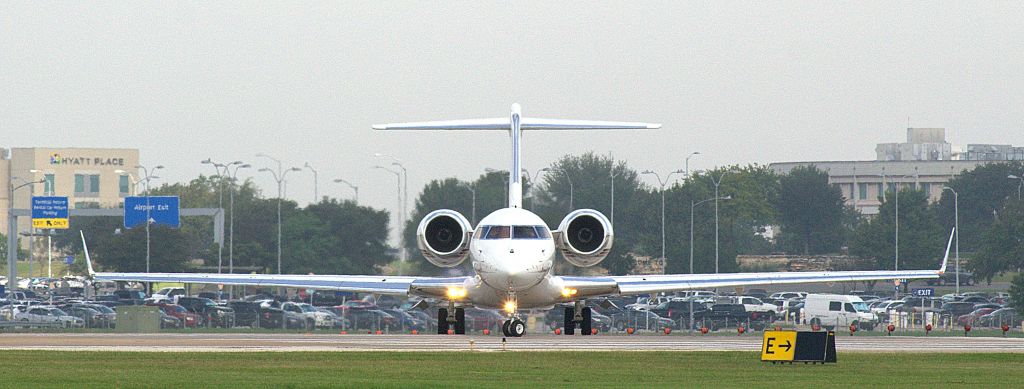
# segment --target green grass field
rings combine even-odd
[[[507,352],[417,353],[408,352],[266,353],[181,353],[5,351],[0,373],[5,387],[187,387],[276,387],[590,387],[882,387],[1009,387],[1024,380],[1024,354],[840,353],[838,365],[773,365],[760,362],[756,353],[742,352]]]

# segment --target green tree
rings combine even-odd
[[[1016,275],[1012,280],[1011,286],[1009,291],[1010,297],[1010,305],[1018,311],[1016,312],[1024,312],[1024,271]]]
[[[995,223],[984,231],[979,248],[974,259],[968,265],[978,279],[986,279],[989,283],[995,275],[1013,269],[1018,269],[1024,266],[1024,204],[1013,198],[1006,201]]]
[[[614,240],[612,250],[599,266],[614,274],[624,274],[635,266],[635,258],[628,254],[635,249],[641,233],[637,228],[646,215],[634,213],[639,208],[632,205],[650,195],[642,192],[638,174],[624,163],[609,157],[590,152],[579,156],[567,155],[555,162],[539,179],[538,187],[527,206],[536,213],[553,229],[557,229],[562,219],[574,209],[593,209],[602,213],[613,222]],[[580,270],[560,259],[556,270],[564,274],[577,274]],[[615,213],[612,212],[612,187],[614,181]]]
[[[902,189],[899,194],[899,268],[904,269],[928,269],[937,267],[944,254],[948,232],[938,223],[933,209],[929,208],[927,195],[923,192],[911,189]],[[875,259],[877,269],[891,269],[895,267],[896,219],[895,194],[889,194],[886,201],[881,204],[879,214],[869,221],[860,223],[854,235],[854,239],[850,246],[850,254]]]
[[[780,191],[776,203],[781,231],[780,241],[788,251],[799,251],[806,255],[837,252],[843,242],[843,218],[844,202],[840,189],[829,184],[828,174],[812,166],[806,167],[800,166],[790,171],[787,175],[780,177]]]
[[[958,192],[959,198],[960,247],[962,252],[974,252],[982,246],[983,233],[996,222],[1003,204],[1009,199],[1017,200],[1017,185],[1019,181],[1007,179],[1008,175],[1021,176],[1024,172],[1024,160],[1004,163],[990,163],[979,166],[972,170],[962,172],[946,184]],[[943,225],[953,226],[954,222],[954,196],[950,191],[944,191],[937,207],[939,218]]]

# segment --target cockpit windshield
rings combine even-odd
[[[478,230],[476,236],[480,239],[488,240],[499,239],[550,239],[550,233],[545,226],[481,226]]]

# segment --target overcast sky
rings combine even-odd
[[[349,197],[352,191],[330,181],[341,176],[361,186],[361,203],[395,209],[394,176],[369,168],[382,161],[373,152],[389,153],[402,158],[409,170],[410,203],[426,180],[439,177],[473,178],[488,167],[508,169],[510,145],[502,132],[373,132],[371,123],[507,116],[510,103],[521,103],[525,116],[660,122],[664,129],[638,132],[531,132],[525,137],[524,165],[533,171],[568,153],[611,152],[637,169],[675,170],[691,150],[703,153],[691,160],[691,169],[773,161],[873,159],[875,143],[904,141],[908,118],[913,127],[944,127],[952,144],[981,143],[1024,144],[1024,7],[1021,2],[909,2],[894,5],[889,2],[656,3],[466,2],[7,2],[0,3],[0,147],[123,147],[140,149],[143,164],[167,166],[161,175],[167,183],[214,172],[199,160],[243,160],[263,168],[271,163],[254,155],[262,151],[299,168],[307,161],[319,170],[320,194]],[[313,200],[311,173],[289,173],[288,196],[303,203]],[[258,184],[271,196],[277,191],[268,175],[252,171]]]

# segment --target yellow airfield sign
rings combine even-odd
[[[797,331],[764,331],[763,341],[761,351],[761,361],[793,361],[795,353],[797,338]]]

